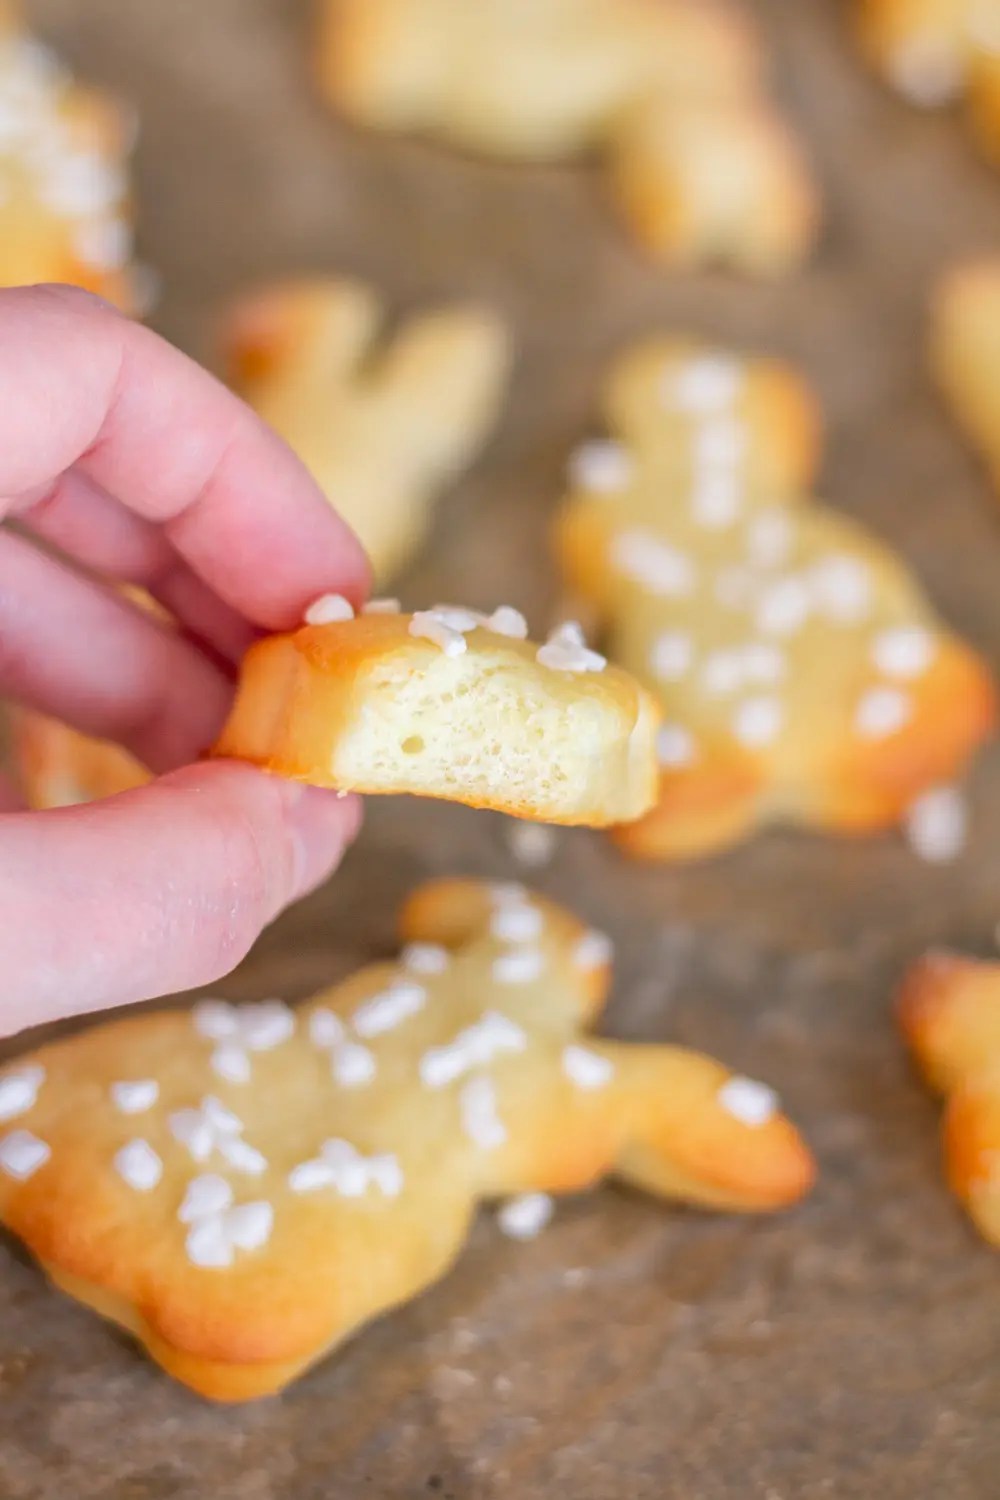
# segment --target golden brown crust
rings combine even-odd
[[[483,623],[452,634],[461,650],[454,658],[447,655],[436,613],[422,615],[374,614],[267,638],[252,647],[244,661],[232,714],[211,753],[246,760],[280,775],[342,790],[441,797],[537,820],[598,826],[637,817],[652,804],[656,781],[654,739],[658,713],[652,699],[630,676],[616,669],[562,670],[541,664],[536,644],[496,632]]]
[[[693,1052],[603,1041],[581,1033],[600,1008],[611,975],[606,941],[559,908],[521,889],[445,879],[414,893],[401,918],[408,944],[398,965],[378,963],[291,1013],[277,1001],[255,1009],[211,1005],[114,1021],[21,1058],[0,1076],[0,1218],[40,1260],[56,1284],[134,1334],[166,1370],[210,1399],[236,1402],[277,1390],[377,1314],[411,1297],[444,1273],[462,1247],[476,1202],[522,1191],[576,1191],[615,1171],[659,1196],[743,1211],[771,1211],[796,1201],[812,1184],[813,1160],[768,1090]],[[138,1139],[159,1169],[154,1181],[134,1176]]]
[[[658,695],[663,711],[660,796],[655,810],[614,835],[624,851],[643,859],[676,859],[711,853],[774,821],[789,821],[847,834],[898,826],[924,792],[954,779],[995,727],[996,693],[985,662],[941,625],[897,559],[853,522],[802,498],[817,465],[819,424],[811,396],[790,371],[681,340],[663,339],[626,352],[609,377],[605,405],[611,438],[582,446],[571,463],[572,489],[556,518],[553,541],[565,580],[606,626],[609,653]]]
[[[1000,1154],[1000,965],[945,952],[928,954],[910,969],[901,987],[897,1005],[899,1023],[925,1078],[946,1100],[943,1137],[947,1177],[953,1192],[961,1199],[983,1236],[1000,1248],[1000,1176],[996,1170]]]
[[[989,466],[995,485],[1000,488],[1000,326],[1000,258],[991,256],[953,266],[937,287],[931,309],[929,352],[932,371],[958,423]]]

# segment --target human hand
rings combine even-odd
[[[4,977],[0,1034],[63,1015],[112,1006],[208,982],[234,967],[268,921],[326,877],[359,827],[359,804],[228,761],[193,764],[215,737],[228,710],[235,664],[258,632],[293,627],[312,598],[334,590],[360,604],[368,587],[368,568],[359,545],[288,448],[224,387],[164,341],[88,294],[64,286],[0,290],[0,518],[15,518],[23,533],[0,529],[0,692],[134,752],[160,779],[108,801],[43,813],[20,810],[10,787],[0,787],[0,947]],[[118,595],[113,581],[137,583],[165,606],[181,628],[169,631]],[[31,538],[56,546],[69,562],[40,549]]]

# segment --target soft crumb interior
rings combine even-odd
[[[378,791],[407,790],[500,804],[530,805],[540,812],[585,810],[608,789],[608,752],[621,754],[627,743],[614,706],[599,692],[583,694],[575,681],[570,692],[559,692],[560,678],[527,680],[522,661],[485,660],[480,651],[449,659],[442,653],[422,666],[379,663],[360,684],[350,722],[337,743],[331,769],[338,782]]]

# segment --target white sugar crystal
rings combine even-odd
[[[268,1167],[267,1157],[240,1137],[229,1136],[218,1140],[217,1147],[220,1153],[229,1165],[235,1169],[248,1175],[258,1176],[265,1172]]]
[[[507,1131],[499,1115],[495,1086],[490,1078],[483,1076],[470,1079],[463,1087],[460,1094],[460,1111],[464,1130],[475,1145],[484,1150],[494,1150],[503,1145],[507,1139]]]
[[[911,679],[923,675],[931,665],[937,650],[937,641],[932,632],[919,625],[912,625],[889,628],[880,632],[873,642],[872,655],[876,666],[885,676],[903,679]]]
[[[814,565],[811,571],[811,592],[817,608],[838,624],[847,625],[856,624],[865,618],[871,606],[871,580],[867,566],[852,556],[833,554]]]
[[[143,1139],[137,1138],[130,1141],[116,1152],[114,1159],[115,1168],[124,1181],[135,1190],[145,1192],[154,1189],[161,1180],[163,1172],[163,1163],[156,1151]]]
[[[514,882],[493,883],[489,888],[489,892],[492,903],[497,907],[522,905],[530,901],[531,897],[528,889],[524,885]]]
[[[757,614],[757,627],[762,633],[784,636],[794,634],[804,625],[809,616],[811,604],[810,592],[804,581],[794,576],[788,576],[777,581],[768,587],[763,594]]]
[[[210,1058],[210,1066],[218,1076],[231,1083],[242,1084],[250,1081],[252,1069],[248,1053],[237,1042],[224,1042],[214,1049]]]
[[[578,1044],[570,1044],[564,1050],[562,1056],[562,1065],[565,1076],[576,1086],[585,1090],[593,1090],[607,1085],[614,1073],[614,1066],[610,1060]]]
[[[387,990],[370,998],[355,1011],[351,1021],[358,1035],[368,1038],[390,1031],[420,1011],[426,1003],[427,993],[423,986],[414,981],[401,978],[393,982]]]
[[[391,614],[397,614],[401,612],[401,603],[399,599],[394,597],[371,598],[362,608],[362,615]]]
[[[7,1175],[19,1181],[27,1180],[49,1160],[51,1152],[49,1145],[26,1129],[15,1129],[0,1139],[0,1169]]]
[[[748,681],[766,683],[775,683],[780,681],[786,673],[787,661],[784,651],[772,643],[760,641],[750,643],[742,649],[742,663],[745,676]]]
[[[487,1065],[497,1054],[523,1052],[528,1042],[523,1029],[498,1012],[491,1011],[485,1013],[480,1020],[464,1030],[449,1044],[428,1049],[421,1058],[419,1068],[421,1080],[427,1087],[438,1088],[447,1085],[475,1067]]]
[[[691,511],[696,523],[707,529],[717,530],[732,526],[738,517],[743,503],[744,489],[737,472],[731,469],[710,469],[697,473],[691,495]]]
[[[554,1200],[547,1194],[538,1192],[524,1194],[509,1200],[497,1211],[497,1222],[502,1233],[511,1238],[521,1241],[526,1241],[537,1236],[551,1220],[554,1210]]]
[[[578,940],[573,950],[573,962],[579,969],[588,970],[603,968],[612,962],[614,951],[613,942],[608,935],[596,929],[589,929]]]
[[[606,658],[585,646],[582,630],[577,622],[567,621],[553,630],[544,644],[538,648],[536,659],[540,665],[551,669],[579,673],[602,672],[607,665]]]
[[[885,686],[877,686],[865,692],[859,700],[855,715],[855,725],[859,734],[865,739],[881,739],[898,732],[909,720],[911,713],[911,701],[905,693],[896,688]]]
[[[222,1040],[234,1036],[238,1031],[237,1008],[225,1001],[216,999],[205,999],[197,1002],[191,1011],[192,1021],[196,1030],[203,1036],[212,1040]]]
[[[185,1248],[189,1259],[194,1265],[207,1269],[224,1269],[232,1265],[234,1260],[234,1250],[221,1216],[213,1216],[194,1224],[185,1239]]]
[[[42,1066],[27,1065],[9,1072],[0,1077],[0,1121],[5,1121],[16,1117],[30,1110],[37,1101],[38,1092],[46,1074]]]
[[[272,1050],[290,1039],[295,1032],[295,1013],[281,1000],[269,1000],[241,1006],[239,1012],[240,1035],[245,1044],[253,1051],[265,1051]]]
[[[203,1115],[199,1109],[185,1108],[169,1115],[168,1124],[171,1132],[176,1140],[186,1147],[194,1160],[200,1162],[206,1160],[211,1153],[215,1139],[215,1133],[211,1124]]]
[[[794,531],[791,519],[783,509],[772,509],[760,512],[749,521],[746,534],[747,552],[750,562],[759,567],[768,568],[781,566],[786,560],[791,549]]]
[[[506,830],[506,841],[511,854],[522,864],[530,868],[540,868],[549,862],[555,853],[558,840],[556,830],[548,825],[515,820],[510,822]]]
[[[362,1045],[351,1042],[344,1042],[335,1049],[332,1056],[332,1070],[335,1080],[342,1086],[347,1088],[360,1087],[369,1084],[376,1076],[376,1061],[371,1051]]]
[[[317,1046],[325,1049],[335,1047],[343,1040],[345,1033],[344,1025],[340,1017],[326,1008],[319,1008],[311,1012],[308,1022],[309,1039]]]
[[[745,423],[735,418],[722,416],[708,418],[696,430],[693,443],[695,464],[700,469],[716,467],[736,467],[745,456],[747,444],[747,429]]]
[[[725,696],[736,692],[744,682],[744,665],[742,651],[735,649],[717,650],[707,655],[702,666],[701,678],[705,691],[714,696]]]
[[[485,621],[485,627],[494,633],[513,639],[527,640],[528,632],[528,626],[525,617],[517,610],[510,606],[503,605],[497,608]]]
[[[369,1158],[368,1169],[370,1181],[387,1197],[397,1197],[405,1186],[402,1169],[396,1156],[390,1153],[380,1153]]]
[[[332,1186],[335,1180],[334,1168],[321,1159],[312,1159],[297,1164],[289,1174],[288,1183],[291,1190],[298,1193],[313,1192]]]
[[[696,572],[692,558],[650,533],[636,530],[618,532],[611,545],[611,564],[618,571],[658,596],[680,596],[689,594],[695,586]]]
[[[157,1102],[159,1095],[159,1083],[154,1079],[119,1081],[111,1085],[110,1094],[115,1107],[122,1113],[132,1114],[145,1112]]]
[[[570,457],[568,476],[571,484],[587,491],[599,494],[613,494],[623,492],[632,481],[634,474],[634,463],[627,449],[620,443],[608,440],[599,441],[595,440],[581,444]]]
[[[674,769],[689,765],[694,762],[696,751],[694,738],[688,729],[681,725],[667,723],[659,728],[656,738],[656,751],[659,765],[664,768]]]
[[[911,847],[920,858],[930,863],[948,863],[957,858],[965,846],[968,822],[966,803],[960,791],[956,787],[942,786],[927,790],[911,804],[907,812],[905,823],[906,834]]]
[[[779,1107],[778,1097],[772,1089],[761,1083],[742,1076],[733,1076],[718,1090],[717,1102],[724,1111],[750,1128],[760,1128],[773,1118]]]
[[[427,943],[413,943],[404,947],[400,956],[400,962],[407,971],[425,976],[430,976],[440,974],[446,971],[450,965],[451,956],[448,950],[439,944]]]
[[[679,369],[668,371],[663,384],[662,392],[665,403],[694,415],[703,416],[726,410],[736,401],[742,389],[745,377],[744,368],[738,360],[728,355],[707,353],[695,357]]]
[[[918,34],[902,42],[889,59],[888,71],[892,82],[907,101],[919,107],[934,108],[948,104],[959,96],[964,82],[964,70],[959,49],[925,35]]]
[[[491,933],[498,941],[516,944],[533,942],[542,934],[544,926],[543,914],[536,907],[527,904],[519,906],[501,908],[493,913],[490,926]]]
[[[332,623],[340,623],[355,619],[355,610],[349,600],[337,593],[328,593],[317,598],[305,611],[304,619],[306,624],[312,626],[320,626]]]
[[[469,609],[465,607],[445,604],[435,604],[430,611],[445,627],[466,634],[484,625],[485,617],[481,613]]]
[[[205,1117],[210,1123],[215,1131],[224,1134],[240,1134],[243,1129],[243,1122],[238,1115],[228,1108],[214,1096],[208,1095],[203,1098],[201,1108]]]
[[[544,970],[544,956],[540,951],[533,949],[522,949],[499,955],[492,962],[492,976],[496,982],[504,984],[523,984],[530,983],[540,977]]]
[[[225,1216],[225,1231],[231,1246],[250,1252],[263,1247],[269,1239],[273,1228],[274,1212],[272,1205],[266,1201],[254,1201],[231,1208]]]
[[[192,1223],[199,1219],[221,1213],[233,1203],[233,1191],[227,1180],[219,1175],[208,1173],[189,1180],[184,1198],[178,1210],[178,1219],[183,1223]]]
[[[413,614],[408,626],[408,632],[411,636],[427,639],[439,647],[447,657],[456,657],[466,652],[467,644],[464,634],[444,623],[436,611],[419,611]]]
[[[694,646],[691,636],[685,632],[677,630],[670,630],[660,634],[654,642],[650,653],[649,664],[651,670],[658,680],[665,682],[673,682],[681,680],[691,667],[694,655]]]
[[[733,720],[733,731],[737,739],[749,748],[760,748],[772,742],[780,733],[784,720],[784,708],[776,698],[759,697],[746,700],[737,707]]]
[[[133,236],[131,228],[125,220],[117,218],[91,220],[80,224],[73,236],[73,247],[83,263],[100,271],[113,272],[125,269],[131,257],[133,248]]]

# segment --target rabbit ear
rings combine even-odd
[[[588,928],[565,909],[518,884],[501,884],[459,878],[431,881],[417,889],[404,904],[400,919],[400,935],[404,941],[435,943],[451,949],[463,948],[479,942],[484,944],[512,942],[516,947],[541,939],[556,950],[560,983],[552,987],[550,1019],[557,1020],[565,1004],[565,1018],[572,1026],[588,1022],[601,1012],[610,984],[612,955],[610,940],[602,933]]]
[[[972,1075],[990,1067],[992,1057],[1000,1061],[1000,964],[986,963],[947,952],[928,953],[907,973],[898,998],[897,1013],[900,1025],[929,1083],[940,1092],[950,1094]]]
[[[615,1089],[629,1118],[613,1172],[639,1187],[663,1197],[714,1207],[754,1211],[774,1210],[798,1200],[811,1186],[816,1172],[812,1157],[791,1123],[779,1112],[777,1096],[766,1085],[731,1074],[724,1066],[701,1054],[672,1047],[619,1048],[614,1048]]]

